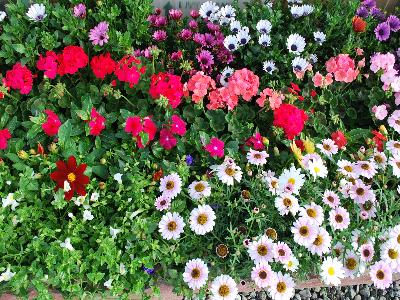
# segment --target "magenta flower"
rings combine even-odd
[[[167,35],[166,31],[162,30],[158,30],[153,33],[153,39],[158,42],[160,42],[166,40],[167,36]]]
[[[169,9],[169,14],[170,18],[174,20],[178,20],[181,19],[181,18],[183,14],[182,10],[178,9],[171,9],[170,11]]]
[[[197,21],[193,20],[191,20],[190,22],[189,20],[188,26],[192,29],[196,29],[198,28],[198,24]]]
[[[152,24],[156,27],[162,27],[167,25],[167,18],[163,16],[156,16],[155,21],[154,19],[154,24]]]
[[[75,5],[73,9],[74,13],[74,16],[82,19],[86,17],[86,8],[85,4],[81,3]]]
[[[220,158],[224,156],[224,145],[225,145],[223,141],[215,137],[212,137],[209,144],[206,145],[205,148],[206,151],[209,152],[212,157],[220,157]]]
[[[109,38],[108,33],[108,26],[109,26],[107,22],[103,21],[104,22],[101,22],[96,26],[90,30],[89,34],[89,38],[93,45],[97,45],[102,46],[107,43]]]
[[[387,18],[386,22],[389,24],[391,31],[396,32],[400,30],[400,20],[397,16],[393,15],[391,15]]]
[[[191,10],[190,15],[192,18],[197,19],[200,15],[198,10]]]
[[[183,29],[180,33],[179,36],[180,34],[181,39],[186,41],[187,40],[191,39],[192,34],[191,30],[187,29]]]
[[[210,51],[206,50],[202,50],[196,57],[202,68],[210,68],[214,63],[214,58]]]

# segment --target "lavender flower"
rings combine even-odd
[[[154,274],[155,270],[154,268],[147,268],[143,266],[142,265],[143,272],[144,270],[147,274],[152,275]]]
[[[380,21],[383,21],[385,19],[385,15],[379,8],[375,7],[370,10],[371,17],[372,16],[376,19]]]
[[[190,20],[188,24],[188,26],[192,29],[196,29],[198,28],[198,24],[197,21],[194,20]]]
[[[180,33],[179,35],[181,39],[187,41],[185,40],[190,40],[192,36],[192,33],[190,29],[183,29]]]
[[[397,16],[393,15],[391,15],[387,18],[386,22],[389,24],[390,28],[391,31],[396,32],[400,30],[400,20]]]
[[[356,15],[360,17],[365,19],[366,18],[369,16],[369,12],[367,8],[365,6],[361,6],[357,9],[356,14]]]
[[[109,38],[108,33],[108,28],[109,24],[107,22],[103,21],[104,22],[101,22],[96,26],[90,30],[89,34],[89,38],[93,45],[98,45],[102,46],[107,43]]]
[[[211,67],[214,63],[214,58],[210,51],[206,50],[202,50],[196,57],[202,68],[202,69],[206,69]]]
[[[169,9],[169,14],[170,18],[174,20],[178,20],[181,19],[181,18],[183,14],[182,10],[178,9],[171,9],[170,11]]]
[[[162,30],[158,30],[153,33],[153,39],[158,42],[166,40],[167,36],[167,35],[166,31]]]
[[[185,160],[187,165],[190,166],[193,164],[194,160],[194,158],[189,154],[187,154]]]
[[[73,9],[74,15],[75,17],[83,19],[86,17],[86,8],[85,4],[82,3],[78,3],[80,4],[75,5]]]
[[[374,0],[364,0],[363,2],[362,0],[362,5],[369,9],[370,9],[376,6],[376,1]]]
[[[379,24],[378,24],[374,31],[377,39],[380,41],[385,41],[389,39],[390,37],[390,27],[388,23],[384,22]]]

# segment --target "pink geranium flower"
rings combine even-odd
[[[221,140],[215,137],[212,137],[209,143],[205,147],[206,151],[209,152],[212,157],[220,157],[220,158],[224,157],[224,142]]]
[[[371,107],[373,108],[371,109],[375,116],[378,120],[384,120],[387,116],[388,114],[387,107],[384,103],[383,105],[375,106]]]
[[[173,115],[171,118],[172,122],[170,129],[171,133],[181,135],[179,136],[184,136],[186,133],[186,122],[177,115]]]
[[[190,78],[187,84],[187,89],[192,92],[193,92],[192,99],[195,103],[199,103],[206,95],[209,89],[215,89],[216,87],[215,82],[211,77],[206,75],[202,72],[197,72]]]
[[[174,136],[170,130],[163,128],[160,132],[160,144],[164,149],[169,150],[176,146],[177,142],[177,140]]]
[[[312,80],[314,84],[315,87],[320,87],[324,88],[328,86],[333,83],[333,77],[331,73],[328,73],[325,77],[321,74],[318,72],[313,76]]]
[[[95,108],[92,108],[91,115],[90,114],[91,120],[89,121],[90,133],[91,135],[96,136],[100,135],[100,134],[105,127],[105,118],[101,115],[99,114]]]
[[[7,129],[4,129],[0,130],[0,150],[4,150],[6,149],[8,145],[8,141],[11,137],[11,135],[9,131],[9,129],[5,128]]]
[[[270,88],[266,88],[261,92],[259,97],[256,101],[257,103],[260,107],[264,107],[266,99],[267,99],[272,110],[279,108],[285,98],[284,94],[278,91],[276,91]]]
[[[45,110],[44,112],[48,115],[46,122],[42,124],[42,128],[45,133],[49,136],[53,136],[57,134],[61,125],[61,122],[58,116],[51,110]]]
[[[209,96],[210,103],[206,105],[209,110],[215,110],[219,108],[223,108],[228,107],[228,110],[233,110],[236,106],[238,103],[238,99],[237,95],[232,92],[229,88],[225,87],[221,87],[210,92],[208,98]]]
[[[328,73],[333,73],[336,81],[344,82],[348,83],[354,81],[359,73],[359,70],[355,68],[355,61],[347,54],[340,54],[335,57],[331,57],[326,63],[326,69]]]
[[[249,70],[245,68],[240,70],[236,70],[233,74],[229,79],[228,84],[228,88],[235,94],[242,97],[244,101],[250,101],[252,97],[257,95],[258,91],[259,83],[259,77]]]

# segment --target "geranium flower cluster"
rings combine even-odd
[[[349,83],[355,80],[359,74],[359,70],[356,68],[354,59],[353,59],[347,54],[339,54],[338,56],[330,58],[326,63],[326,69],[328,73],[332,73],[336,81]],[[317,76],[314,80],[318,83],[320,78],[321,83],[320,86],[326,86],[330,84],[332,77],[328,75],[324,78]]]
[[[167,97],[169,105],[173,108],[177,108],[181,102],[181,100],[184,94],[183,89],[183,85],[181,82],[181,77],[179,76],[167,73],[160,73],[151,75],[151,80],[149,92],[150,96],[154,99],[158,99],[162,96]]]
[[[370,62],[371,64],[370,69],[375,73],[381,74],[380,79],[383,84],[382,88],[386,91],[390,89],[397,94],[395,94],[396,100],[396,105],[400,104],[400,75],[396,69],[394,68],[396,60],[396,56],[391,53],[381,54],[383,53],[376,53],[371,57]]]

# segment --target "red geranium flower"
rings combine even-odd
[[[82,196],[86,195],[85,187],[89,182],[89,176],[84,175],[87,165],[83,164],[77,165],[76,160],[74,156],[70,156],[67,163],[60,160],[56,162],[57,170],[50,174],[50,178],[56,182],[55,192],[59,189],[64,189],[65,183],[66,181],[69,185],[69,190],[65,191],[64,195],[66,200],[70,200],[74,196],[75,192]]]
[[[338,130],[340,131],[333,132],[331,135],[332,140],[333,140],[338,147],[340,149],[341,149],[346,146],[347,142],[347,140],[345,136],[342,131]]]
[[[48,115],[46,122],[42,124],[42,128],[45,133],[49,136],[53,136],[57,134],[61,125],[61,122],[58,116],[51,110],[45,110],[44,112]]]
[[[274,118],[273,125],[279,127],[283,129],[287,138],[291,140],[296,136],[300,134],[304,127],[305,122],[308,120],[307,114],[302,110],[293,105],[289,104],[282,104],[278,109],[274,110]]]
[[[383,142],[388,140],[387,139],[383,134],[382,135],[379,131],[373,130],[372,133],[375,136],[372,139],[376,146],[378,151],[381,152],[383,151]]]
[[[181,82],[181,76],[174,75],[167,73],[159,73],[151,75],[151,82],[149,92],[150,96],[154,99],[157,99],[163,96],[167,98],[172,108],[176,108],[181,102],[181,98],[184,96],[183,89],[183,85]]]
[[[39,70],[44,71],[44,75],[51,79],[55,78],[57,74],[58,63],[57,62],[57,55],[55,52],[51,51],[47,51],[45,56],[40,55],[40,57],[36,65]]]
[[[29,94],[32,89],[33,81],[32,73],[31,72],[26,66],[22,66],[19,62],[14,65],[12,69],[6,72],[6,75],[4,79],[3,77],[3,84],[8,87],[19,90],[21,94]]]
[[[131,88],[139,82],[140,77],[140,73],[145,71],[145,69],[139,69],[140,60],[139,60],[133,56],[127,55],[122,58],[117,64],[114,72],[117,77],[121,82],[125,82],[129,83],[129,87]]]
[[[5,128],[7,129],[4,129],[0,130],[0,149],[2,150],[6,149],[8,145],[8,141],[11,137],[11,135],[9,131],[9,129]]]
[[[91,118],[89,122],[90,134],[94,136],[96,136],[100,135],[100,134],[105,127],[105,123],[106,119],[101,115],[99,114],[95,108],[92,108],[91,114],[90,116]]]
[[[116,66],[116,62],[111,58],[110,53],[107,52],[106,54],[102,54],[98,56],[94,56],[91,60],[90,65],[92,70],[94,74],[97,78],[104,79],[106,75],[111,74],[114,72]]]
[[[140,134],[141,133],[143,132],[147,134],[148,138],[146,145],[151,141],[154,139],[157,129],[156,125],[155,124],[150,117],[146,117],[142,120],[140,117],[136,116],[132,117],[128,117],[126,121],[125,130],[125,132],[133,134],[132,135],[132,137],[136,138],[137,144],[139,148],[144,148],[145,146],[142,142]]]
[[[58,66],[57,73],[61,76],[68,74],[73,74],[77,72],[81,68],[85,67],[88,63],[88,56],[81,47],[71,45],[64,48],[61,54],[58,54],[57,61],[58,59]]]

